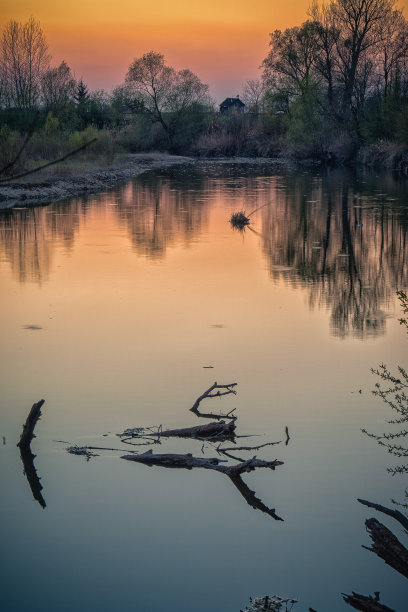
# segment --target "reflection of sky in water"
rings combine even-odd
[[[382,602],[403,610],[404,586],[396,574],[360,545],[368,543],[363,520],[373,514],[355,503],[358,496],[387,505],[390,497],[400,497],[403,484],[385,474],[388,457],[359,431],[361,427],[382,430],[389,413],[369,394],[375,383],[369,369],[379,363],[404,363],[407,343],[396,321],[395,289],[407,286],[404,240],[407,222],[400,183],[353,182],[340,173],[329,177],[268,175],[262,167],[257,175],[244,176],[241,169],[223,165],[201,172],[184,169],[159,172],[159,181],[147,175],[108,195],[43,208],[7,212],[0,217],[0,274],[3,298],[0,312],[3,403],[0,415],[2,506],[2,589],[8,610],[112,610],[122,605],[155,612],[165,605],[170,611],[240,610],[252,594],[276,593],[301,597],[300,609],[343,610],[340,592],[381,593]],[[105,454],[88,462],[65,454],[60,439],[81,445],[118,446],[117,432],[139,425],[187,426],[199,424],[187,408],[214,381],[239,383],[237,396],[212,401],[211,410],[237,409],[239,434],[263,434],[256,443],[284,439],[284,426],[290,427],[291,443],[258,452],[261,457],[285,461],[275,472],[259,471],[243,478],[252,491],[284,518],[283,524],[249,507],[226,476],[204,471],[173,471],[134,465]],[[46,399],[33,448],[47,506],[44,511],[31,497],[15,445],[29,406],[41,397]],[[265,204],[251,219],[253,231],[234,232],[228,222],[231,212],[242,209],[248,212]],[[201,443],[169,441],[162,451],[201,453]]]

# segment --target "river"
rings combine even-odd
[[[264,163],[202,162],[149,172],[110,192],[35,208],[20,207],[0,212],[1,356],[0,462],[1,510],[1,606],[6,611],[109,612],[123,608],[146,612],[239,612],[254,595],[276,594],[300,599],[294,612],[347,610],[340,593],[380,594],[382,602],[400,612],[406,608],[406,580],[363,546],[371,545],[363,521],[374,515],[407,544],[399,524],[356,502],[359,497],[394,508],[392,500],[403,501],[406,475],[392,477],[386,470],[400,463],[360,430],[381,434],[396,428],[385,422],[394,417],[391,408],[371,393],[379,379],[371,370],[383,362],[395,372],[398,364],[408,367],[407,331],[397,322],[402,313],[395,291],[408,289],[408,181],[387,175],[336,170],[292,172]],[[148,427],[179,428],[206,424],[189,410],[197,398],[216,381],[221,385],[236,383],[236,393],[202,401],[201,411],[236,415],[236,447],[281,443],[256,450],[235,452],[241,459],[258,458],[284,462],[274,470],[258,469],[241,477],[258,502],[242,494],[226,475],[210,470],[151,467],[119,459],[130,449],[117,435],[128,428]],[[22,462],[16,445],[31,404],[46,399],[32,446],[38,482]],[[140,449],[220,458],[217,441],[164,439]],[[70,445],[115,448],[119,451],[99,450],[90,459],[65,452]],[[231,213],[242,210],[250,214],[250,225],[241,231],[230,226]],[[275,520],[265,509],[273,509],[282,520]]]

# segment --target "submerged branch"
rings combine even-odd
[[[29,449],[32,440],[35,436],[34,429],[41,415],[41,408],[46,400],[42,399],[33,405],[25,422],[21,436],[17,446],[21,448]]]
[[[363,612],[395,612],[394,610],[384,605],[379,602],[379,593],[374,593],[374,598],[371,596],[366,596],[362,595],[352,592],[352,595],[349,595],[342,593],[343,598],[346,603],[352,607]]]
[[[146,434],[146,430],[139,428],[126,430],[122,434],[118,434],[124,443],[134,439],[149,439],[153,442],[159,442],[161,438],[168,438],[172,437],[196,439],[201,440],[211,440],[218,441],[233,440],[235,436],[235,422],[226,423],[222,420],[218,422],[214,422],[204,425],[168,430],[162,430],[161,426],[155,431],[150,431]]]
[[[35,455],[31,451],[30,446],[20,446],[20,454],[23,465],[24,473],[26,477],[30,487],[33,496],[36,501],[44,508],[46,507],[46,503],[41,493],[43,488],[40,482],[40,479],[37,473],[36,469],[34,465],[34,461]]]
[[[275,520],[284,521],[281,517],[277,515],[274,508],[270,508],[263,503],[262,500],[256,497],[255,492],[250,489],[240,476],[234,476],[228,475],[231,481],[241,494],[249,505],[253,508],[261,511],[271,516]]]
[[[375,518],[365,520],[366,526],[373,543],[371,548],[363,547],[373,552],[399,573],[408,578],[408,550],[403,546],[392,532]]]
[[[404,528],[404,529],[408,531],[408,518],[404,514],[397,510],[388,508],[379,504],[374,503],[363,499],[358,499],[358,502],[368,507],[372,508],[389,516],[390,516],[399,522]]]
[[[232,466],[220,465],[226,461],[218,458],[204,458],[194,457],[190,454],[153,454],[152,449],[141,455],[125,455],[120,458],[141,463],[150,466],[154,465],[169,468],[182,468],[186,469],[201,468],[214,470],[222,473],[229,477],[231,481],[250,506],[255,509],[258,509],[267,514],[276,520],[283,521],[283,519],[276,514],[275,509],[268,508],[243,481],[240,476],[244,473],[248,473],[259,468],[268,468],[273,470],[278,466],[284,463],[278,460],[270,461],[266,461],[260,460],[255,457]]]
[[[218,458],[204,458],[194,457],[191,453],[183,454],[175,454],[171,453],[163,454],[155,454],[150,450],[140,455],[127,455],[120,457],[123,459],[143,463],[147,465],[154,465],[171,468],[182,468],[186,469],[199,468],[210,469],[218,471],[230,476],[237,476],[243,473],[248,473],[258,468],[268,468],[273,470],[278,466],[284,463],[278,460],[268,461],[261,460],[254,457],[246,461],[230,466],[224,466],[219,464],[226,461]]]

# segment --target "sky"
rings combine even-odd
[[[123,82],[129,65],[136,58],[151,50],[163,53],[167,63],[177,69],[188,68],[197,74],[203,82],[209,84],[211,94],[218,103],[228,96],[234,96],[242,92],[245,81],[260,76],[259,66],[268,53],[269,32],[301,24],[306,18],[310,0],[172,0],[57,0],[0,0],[0,29],[11,19],[24,22],[32,15],[41,25],[47,40],[54,66],[64,60],[68,63],[77,79],[82,78],[91,90],[102,89],[109,91]],[[408,0],[400,0],[399,4],[408,17]]]

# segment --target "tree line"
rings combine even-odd
[[[0,43],[0,142],[10,137],[10,131],[22,134],[34,124],[37,132],[42,131],[45,139],[68,133],[98,130],[105,131],[102,141],[105,148],[108,141],[128,151],[155,149],[210,155],[250,155],[308,157],[336,163],[343,163],[353,159],[362,147],[375,146],[379,156],[398,153],[403,156],[408,140],[408,22],[393,0],[332,0],[322,4],[314,0],[302,25],[271,32],[268,56],[262,61],[260,78],[244,83],[243,96],[247,112],[220,116],[205,84],[190,69],[177,70],[167,64],[162,54],[152,51],[134,60],[130,65],[123,83],[110,92],[90,91],[82,79],[77,80],[66,62],[53,66],[44,34],[39,23],[32,16],[25,24],[10,20],[3,30]]]
[[[270,50],[262,65],[263,103],[281,110],[289,116],[288,137],[299,144],[312,138],[317,149],[329,149],[340,138],[349,141],[349,146],[359,147],[362,143],[385,139],[408,143],[408,24],[401,10],[395,9],[395,0],[335,0],[321,5],[315,0],[309,10],[309,19],[299,26],[270,33]]]

